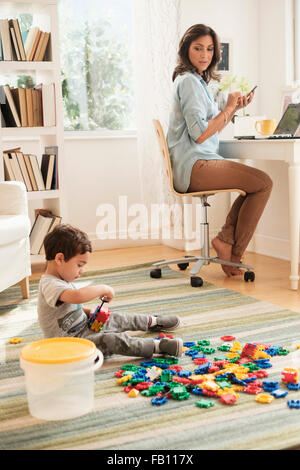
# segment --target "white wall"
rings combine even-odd
[[[277,122],[280,118],[282,89],[290,84],[291,76],[288,61],[289,56],[288,43],[292,25],[289,16],[290,0],[263,0],[258,3],[259,45],[258,51],[259,89],[259,110],[269,118],[275,118]],[[288,171],[286,163],[273,161],[256,164],[257,167],[267,172],[273,180],[273,189],[271,197],[256,231],[256,235],[249,248],[256,252],[287,259],[289,258],[289,224]]]
[[[119,196],[127,195],[128,206],[141,201],[141,191],[138,165],[136,137],[80,137],[80,132],[77,137],[71,137],[66,133],[65,145],[66,165],[66,187],[68,222],[87,232],[93,242],[93,246],[98,249],[105,249],[131,245],[135,243],[128,241],[118,241],[118,222],[116,226],[117,232],[111,234],[111,240],[97,240],[96,232],[98,222],[104,218],[96,215],[99,205],[110,204],[117,209],[119,205]]]
[[[281,90],[288,78],[286,71],[286,6],[291,0],[182,0],[181,25],[182,34],[190,25],[197,23],[205,23],[214,28],[222,40],[231,39],[233,46],[233,72],[247,77],[251,85],[258,84],[255,100],[249,107],[250,114],[262,114],[279,119]],[[66,138],[65,147],[67,162],[67,194],[69,213],[69,222],[79,226],[88,232],[96,247],[100,249],[138,244],[133,240],[110,240],[97,242],[96,227],[99,219],[96,215],[97,206],[104,202],[114,204],[117,209],[119,195],[127,195],[129,204],[141,203],[141,196],[136,139],[132,138],[117,139],[113,138],[86,139],[82,140]],[[287,167],[283,162],[263,162],[258,166],[267,172],[274,181],[274,188],[271,198],[260,222],[253,241],[249,248],[255,251],[277,257],[289,258],[289,250]],[[218,231],[224,221],[228,202],[222,195],[214,198],[210,209],[211,233]],[[226,135],[230,137],[233,131],[231,127]],[[152,243],[151,241],[141,240],[140,244]]]

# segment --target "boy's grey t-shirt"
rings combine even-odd
[[[41,278],[39,285],[38,304],[38,315],[39,323],[43,331],[45,338],[65,336],[76,336],[87,326],[88,320],[86,315],[82,309],[81,305],[65,303],[58,300],[63,291],[70,289],[75,289],[74,285],[52,275],[44,274]]]

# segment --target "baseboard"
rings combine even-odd
[[[276,237],[268,236],[260,234],[254,234],[252,239],[248,246],[247,250],[255,253],[273,257],[285,260],[290,260],[290,243],[289,239],[283,239]]]
[[[149,238],[145,235],[140,238],[136,239],[126,236],[126,238],[124,233],[111,232],[104,235],[107,235],[103,238],[99,238],[96,233],[87,233],[92,245],[93,250],[107,250],[125,248],[131,248],[135,247],[144,246],[159,245],[162,241],[159,239],[153,239]]]
[[[157,234],[156,238],[151,238],[150,234],[142,234],[140,238],[134,239],[124,233],[114,233],[113,232],[106,234],[106,237],[102,239],[98,237],[96,233],[89,233],[88,235],[94,250],[104,250],[124,248],[130,248],[142,246],[147,246],[163,244],[182,251],[198,251],[202,246],[201,241],[193,241],[173,238],[166,240],[159,238]],[[290,243],[288,239],[283,239],[255,233],[247,248],[248,251],[285,260],[290,260]],[[210,231],[210,239],[214,238],[217,235],[218,229]]]

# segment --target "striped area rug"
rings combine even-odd
[[[29,415],[24,376],[19,364],[19,354],[22,346],[43,337],[37,322],[36,299],[38,282],[30,282],[31,298],[27,301],[18,301],[20,294],[19,287],[13,287],[0,294],[0,450],[54,449],[87,450],[124,450],[229,449],[281,449],[298,446],[300,439],[300,410],[289,408],[286,403],[287,399],[300,399],[300,391],[289,392],[286,398],[276,399],[270,404],[257,403],[252,395],[240,392],[238,402],[228,407],[215,398],[215,406],[208,409],[199,408],[194,404],[200,398],[193,395],[187,400],[181,402],[172,400],[160,407],[151,405],[150,398],[144,397],[130,398],[117,383],[113,373],[123,364],[140,364],[141,359],[112,355],[95,375],[95,410],[84,416],[69,420],[50,422],[39,420]],[[168,268],[163,269],[163,279],[150,279],[148,266],[131,268],[89,273],[76,282],[80,286],[101,283],[113,285],[117,295],[110,305],[111,310],[134,313],[167,315],[174,312],[182,318],[182,324],[175,334],[187,341],[209,339],[213,347],[222,344],[221,335],[234,335],[242,345],[248,342],[258,342],[281,346],[292,351],[286,356],[276,356],[271,359],[273,366],[269,371],[268,380],[280,380],[283,367],[293,367],[297,352],[295,344],[300,343],[300,314],[205,282],[202,288],[191,288],[187,277]],[[191,370],[195,368],[190,357],[184,356],[179,359],[179,365]],[[16,336],[24,338],[22,344],[10,344],[9,339]]]

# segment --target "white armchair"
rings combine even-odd
[[[28,205],[25,185],[21,182],[12,181],[8,182],[0,182],[0,292],[17,283],[21,282],[21,289],[23,298],[29,298],[29,277],[31,273],[30,256],[30,248],[29,237],[31,224],[28,215]]]

